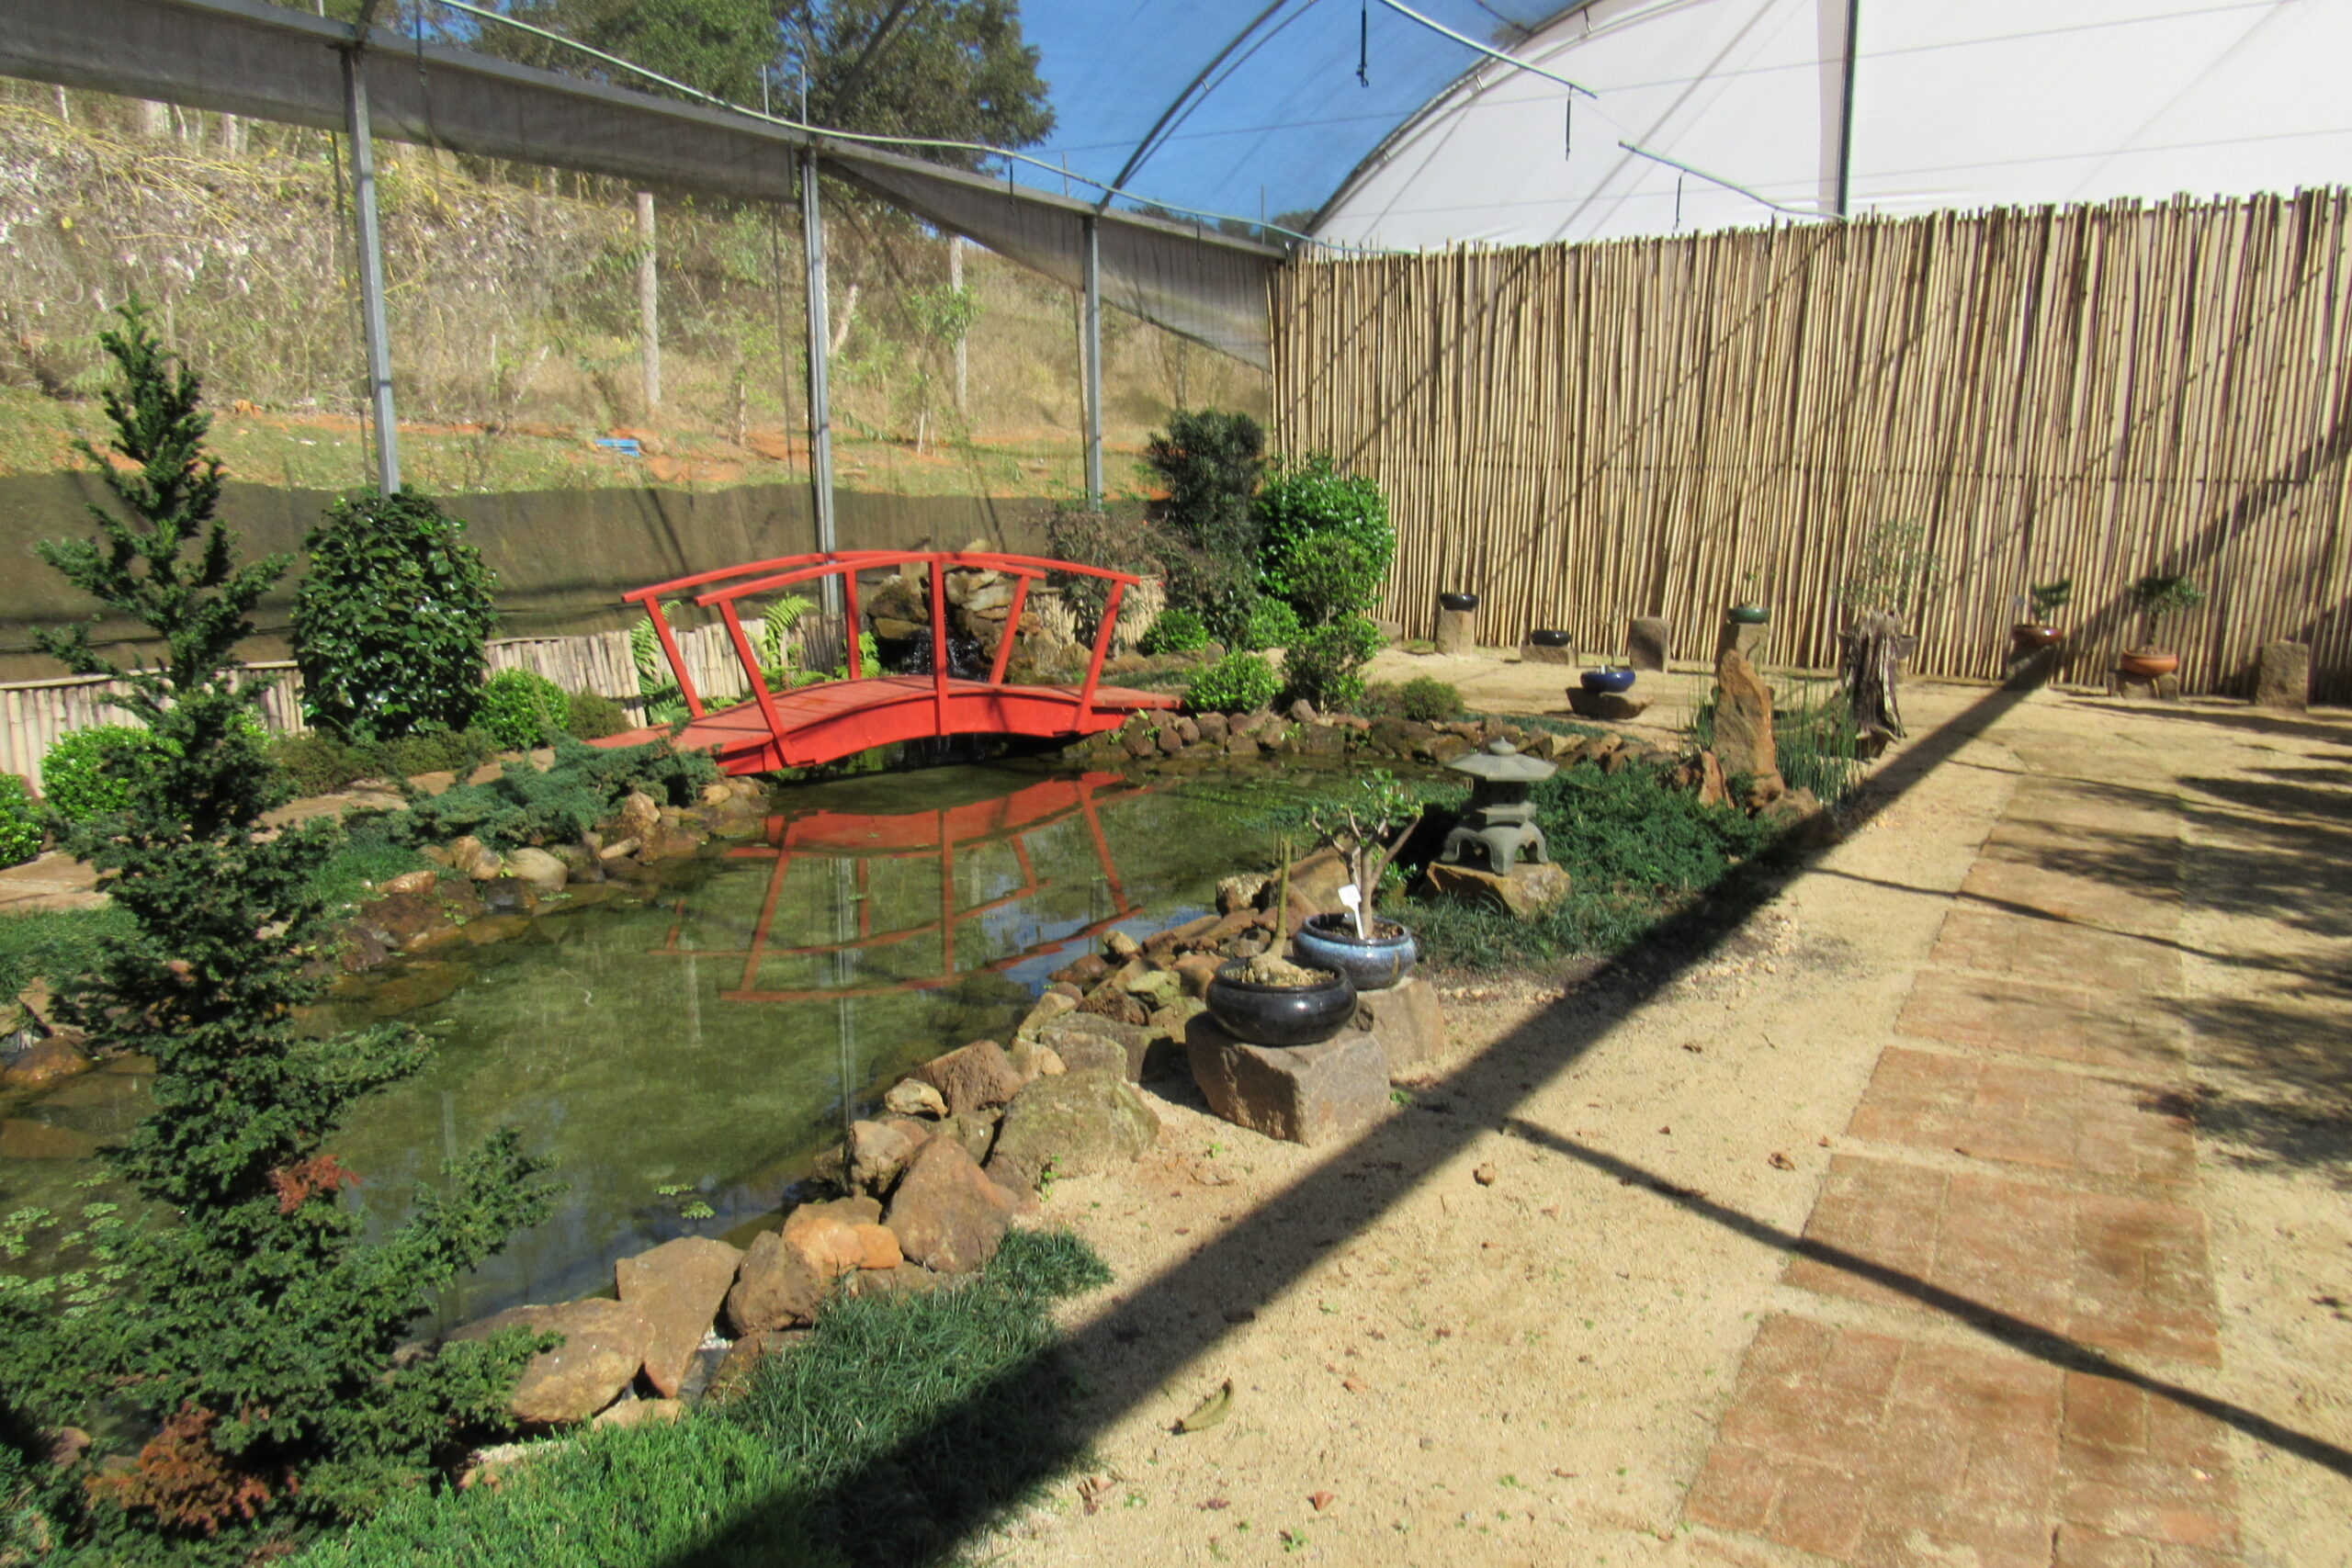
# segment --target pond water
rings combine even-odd
[[[779,790],[763,833],[714,843],[650,886],[612,884],[540,913],[518,937],[396,962],[339,987],[330,1012],[341,1025],[401,1017],[426,1030],[438,1047],[424,1072],[366,1101],[334,1150],[364,1181],[351,1195],[378,1226],[395,1222],[447,1158],[510,1124],[568,1186],[555,1213],[451,1292],[436,1315],[452,1325],[523,1300],[560,1300],[609,1286],[611,1261],[681,1234],[722,1234],[772,1213],[817,1153],[908,1067],[972,1038],[1004,1038],[1053,971],[1114,923],[1140,936],[1210,908],[1216,880],[1265,849],[1227,796],[1011,763],[875,776]],[[94,1147],[145,1113],[146,1077],[118,1063],[0,1111],[0,1210],[72,1202]],[[682,1217],[697,1201],[710,1217]]]

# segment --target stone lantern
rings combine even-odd
[[[1449,832],[1439,859],[1444,863],[1459,865],[1475,852],[1484,859],[1484,869],[1493,875],[1507,876],[1523,857],[1538,865],[1549,863],[1543,831],[1533,823],[1530,786],[1556,773],[1557,765],[1522,753],[1508,740],[1497,739],[1482,749],[1448,762],[1447,768],[1472,777],[1474,792],[1459,824]]]

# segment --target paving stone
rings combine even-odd
[[[1837,1156],[1804,1233],[1815,1251],[1791,1260],[1788,1281],[1828,1294],[1952,1314],[1996,1313],[2085,1345],[2219,1364],[2218,1319],[2202,1213],[2179,1203],[2059,1189],[1970,1172],[1951,1173],[1894,1160]]]
[[[2177,1064],[2182,1054],[2180,1023],[2171,1015],[2152,1010],[2119,1010],[2112,996],[2078,987],[2052,985],[1932,968],[1919,972],[1898,1021],[1899,1032],[1916,1038],[1983,1047],[2104,1067],[2164,1072]]]
[[[1684,1503],[1689,1521],[1868,1568],[1971,1563],[1980,1568],[2218,1568],[2236,1561],[2235,1485],[2219,1425],[2141,1388],[2000,1351],[1894,1337],[1781,1314],[1766,1319],[1749,1349],[1718,1434]]]
[[[2179,987],[2180,971],[2178,949],[2163,942],[2050,919],[2036,919],[1957,907],[1947,915],[1929,960],[1934,964],[2029,980],[2075,985],[2114,993],[2170,994]]]
[[[1996,912],[2047,917],[2141,937],[2173,938],[2179,930],[2182,908],[2177,882],[2169,877],[2142,885],[2127,885],[2052,869],[2036,858],[1985,854],[1978,859],[1960,889],[1962,907],[1973,906]]]
[[[2013,1063],[1890,1046],[1882,1055],[1867,1090],[1848,1125],[1849,1136],[2031,1166],[2063,1176],[2102,1178],[2134,1183],[2179,1184],[2194,1179],[2195,1157],[2190,1121],[2177,1094],[2159,1088]]]

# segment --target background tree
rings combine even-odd
[[[548,1211],[550,1188],[508,1131],[453,1165],[408,1221],[370,1245],[340,1192],[356,1180],[327,1146],[356,1100],[419,1068],[424,1047],[405,1026],[318,1038],[297,1020],[325,990],[327,924],[318,878],[342,831],[333,820],[266,831],[261,818],[289,794],[253,718],[260,690],[230,663],[254,605],[288,568],[282,556],[238,565],[230,532],[217,516],[220,467],[203,451],[198,379],[164,353],[136,300],[102,341],[123,382],[104,400],[120,469],[82,446],[116,504],[94,508],[96,539],[43,545],[41,555],[76,588],[153,629],[164,646],[160,665],[129,670],[96,654],[85,626],[40,637],[73,671],[123,682],[120,705],[160,742],[131,778],[128,807],[75,824],[68,839],[132,928],[105,942],[88,977],[65,990],[60,1009],[101,1051],[141,1053],[153,1060],[153,1110],[107,1157],[146,1210],[109,1239],[97,1296],[74,1272],[0,1289],[0,1382],[49,1421],[82,1416],[96,1394],[160,1426],[133,1467],[94,1482],[92,1529],[220,1539],[261,1523],[342,1517],[364,1511],[495,1416],[532,1345],[519,1335],[395,1367],[393,1351],[441,1288]]]

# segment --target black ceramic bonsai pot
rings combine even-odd
[[[1759,625],[1769,623],[1770,616],[1770,606],[1751,604],[1732,606],[1727,613],[1728,617],[1733,623],[1747,625]]]
[[[1467,592],[1442,592],[1439,596],[1441,607],[1448,611],[1465,612],[1477,610],[1480,603],[1478,594]]]
[[[1262,1046],[1289,1047],[1318,1043],[1334,1036],[1353,1017],[1356,990],[1344,973],[1330,970],[1323,983],[1306,987],[1276,987],[1253,984],[1243,978],[1247,962],[1237,960],[1220,967],[1203,998],[1211,1016],[1234,1039]]]
[[[1565,630],[1540,628],[1531,631],[1529,640],[1533,646],[1556,648],[1569,647],[1572,643],[1572,634]]]
[[[1357,936],[1353,916],[1342,913],[1312,916],[1292,939],[1297,961],[1304,965],[1340,973],[1357,991],[1382,989],[1397,984],[1411,972],[1419,957],[1417,941],[1409,929],[1391,920],[1374,919],[1368,923],[1374,934],[1368,939]]]
[[[1585,670],[1580,672],[1580,682],[1584,691],[1596,694],[1623,694],[1634,685],[1636,671],[1629,667],[1610,667]]]

